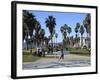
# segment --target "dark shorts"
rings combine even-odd
[[[62,57],[64,57],[63,53],[61,56]]]

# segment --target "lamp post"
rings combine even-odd
[[[28,41],[30,45],[30,49],[31,47],[30,51],[31,55],[32,53],[32,37],[28,36]]]

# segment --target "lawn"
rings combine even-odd
[[[90,56],[91,52],[90,53],[87,49],[75,48],[69,48],[71,49],[67,49],[69,50],[71,54],[75,54],[82,55]]]
[[[42,58],[56,58],[56,56],[44,56],[46,57],[40,56],[42,57],[32,55],[30,52],[30,50],[23,50],[23,62],[34,62]],[[74,54],[86,56],[90,56],[91,55],[91,51],[90,53],[87,49],[75,48],[70,48],[68,49],[70,52],[70,54]],[[34,50],[36,49],[32,49],[32,52],[36,51]]]
[[[39,60],[41,57],[30,55],[23,55],[23,62],[33,62]]]
[[[30,52],[30,51],[31,49],[26,50],[28,49],[23,49],[23,54],[26,54],[24,55],[28,54],[29,56]],[[35,52],[36,50],[36,48],[32,48],[32,52]]]

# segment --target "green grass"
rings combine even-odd
[[[82,55],[90,56],[91,52],[90,53],[87,49],[75,48],[69,48],[71,49],[67,49],[69,50],[71,54],[75,54]]]
[[[28,49],[23,49],[23,52],[28,52],[29,53],[31,49],[26,50]],[[36,51],[36,48],[32,48],[32,52]]]
[[[33,55],[30,53],[31,49],[26,50],[28,49],[23,49],[23,55]],[[33,48],[32,51],[33,54],[36,50],[36,48]]]
[[[23,55],[23,62],[33,62],[39,60],[41,57],[30,55]]]
[[[30,50],[23,50],[23,62],[34,62],[42,58],[56,58],[56,56],[46,56],[44,57],[40,56],[42,57],[37,56],[33,56],[30,52]],[[90,56],[91,55],[91,51],[90,53],[87,49],[76,48],[78,49],[74,48],[70,48],[67,50],[69,50],[71,54],[75,54],[79,55]],[[36,49],[32,49],[32,52],[36,51],[34,50]]]

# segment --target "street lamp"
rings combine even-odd
[[[32,43],[31,45],[32,41],[32,39],[29,35],[28,38],[28,42],[30,45],[30,49],[31,47],[30,52],[31,54],[32,52]]]

